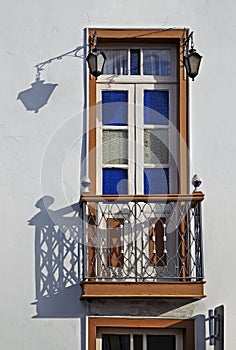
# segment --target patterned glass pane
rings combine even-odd
[[[102,91],[102,121],[103,125],[127,125],[128,121],[128,91]]]
[[[103,74],[122,75],[127,75],[128,73],[128,68],[127,70],[128,64],[128,58],[127,60],[128,55],[128,51],[124,49],[122,50],[107,50],[102,50],[105,54],[107,59],[104,66]]]
[[[145,129],[144,132],[144,163],[147,164],[168,164],[169,162],[168,138],[168,130],[166,129]]]
[[[153,75],[166,76],[171,75],[171,54],[170,50],[165,49],[161,50],[154,49],[152,50],[148,50],[144,49],[143,52],[143,74],[146,75]]]
[[[113,168],[104,168],[103,171],[103,194],[127,194],[128,192],[128,171],[127,169]]]
[[[144,93],[144,124],[164,125],[168,125],[169,119],[169,91],[151,90],[145,90]]]
[[[128,131],[126,130],[103,130],[102,146],[103,164],[128,164]]]
[[[144,170],[144,194],[168,194],[169,192],[169,169],[165,168],[147,168],[145,169]]]
[[[131,49],[130,52],[130,74],[133,75],[140,75],[140,50],[138,49]]]

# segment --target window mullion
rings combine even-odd
[[[147,344],[146,337],[146,333],[143,333],[143,350],[147,350]]]
[[[141,47],[140,52],[140,75],[143,76],[143,50]]]
[[[131,65],[131,61],[130,63],[131,59],[131,57],[130,48],[128,48],[128,63],[127,61],[128,65],[128,68],[127,66],[128,70],[128,76],[130,76],[131,72],[130,73],[131,67],[130,69]]]
[[[130,350],[135,350],[134,347],[133,334],[132,332],[130,335]]]

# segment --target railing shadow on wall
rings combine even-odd
[[[83,317],[85,314],[86,305],[80,301],[81,288],[79,284],[82,277],[82,266],[81,213],[79,203],[73,204],[69,206],[55,211],[48,208],[54,202],[54,198],[50,196],[45,196],[38,200],[35,206],[41,211],[30,219],[28,224],[35,227],[35,277],[36,301],[35,301],[37,313],[36,317]]]

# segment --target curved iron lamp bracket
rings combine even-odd
[[[41,62],[36,65],[35,64],[36,72],[36,81],[40,80],[40,75],[43,70],[44,70],[44,66],[51,63],[56,60],[60,60],[67,56],[76,57],[76,58],[80,58],[84,59],[85,58],[81,55],[78,55],[79,51],[83,49],[85,47],[81,46],[79,46],[72,50],[67,52],[61,55],[54,57],[51,58],[45,61]]]

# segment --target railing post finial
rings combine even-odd
[[[192,184],[194,187],[194,191],[192,192],[195,192],[199,190],[197,189],[201,186],[202,182],[201,178],[196,174],[195,174],[192,179]]]
[[[91,181],[89,177],[83,177],[81,181],[81,184],[83,188],[83,193],[88,193],[90,192],[89,187],[90,187]]]

